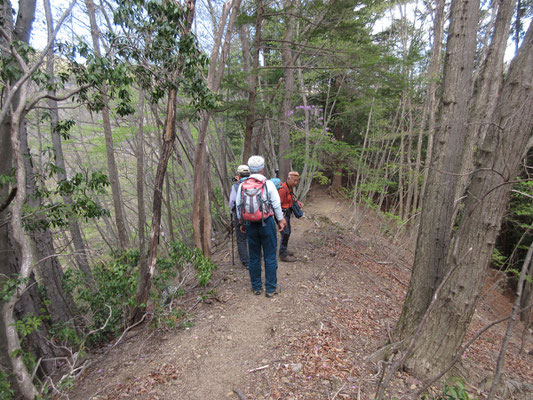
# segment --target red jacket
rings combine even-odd
[[[291,208],[294,202],[294,195],[292,191],[292,189],[289,189],[286,182],[284,182],[281,186],[278,192],[279,192],[280,199],[281,203],[281,208],[283,209]]]

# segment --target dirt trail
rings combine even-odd
[[[198,400],[239,399],[233,390],[237,390],[249,399],[340,399],[371,398],[376,380],[374,363],[363,363],[363,359],[384,342],[400,311],[409,277],[410,255],[370,231],[379,228],[375,223],[364,227],[367,239],[363,239],[350,230],[348,204],[328,197],[324,190],[316,190],[307,200],[304,218],[291,221],[294,227],[289,246],[295,250],[300,261],[293,263],[279,263],[278,280],[282,290],[281,294],[270,299],[252,294],[247,270],[231,265],[229,246],[215,257],[219,267],[214,280],[222,280],[217,289],[217,301],[201,305],[194,311],[193,326],[168,333],[143,331],[110,351],[102,363],[91,367],[70,395],[70,399],[183,399]],[[398,395],[414,389],[420,382],[402,373],[393,385],[393,392]],[[529,367],[520,378],[531,382],[533,375],[531,359],[518,359]]]

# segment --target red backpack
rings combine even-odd
[[[241,185],[241,215],[243,220],[255,222],[261,221],[269,216],[274,215],[269,201],[263,201],[263,192],[267,190],[267,199],[269,199],[268,192],[266,185],[267,180],[260,180],[253,178],[247,178]]]

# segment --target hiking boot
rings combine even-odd
[[[293,256],[287,255],[286,256],[280,257],[280,261],[285,262],[295,262],[299,260]]]
[[[272,292],[268,293],[268,292],[265,293],[265,297],[270,298],[271,298],[281,293],[281,289],[280,285],[277,285],[276,289]]]
[[[287,255],[289,256],[293,256],[294,258],[295,254],[293,251],[287,250]]]
[[[247,270],[249,269],[248,265],[243,263],[242,262],[242,267]]]
[[[262,289],[253,289],[253,294],[256,295],[260,295],[262,293]]]

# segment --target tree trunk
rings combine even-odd
[[[428,79],[429,83],[427,93],[425,105],[428,115],[428,137],[424,167],[423,181],[419,196],[415,192],[415,203],[418,207],[419,200],[424,198],[429,172],[429,166],[433,157],[432,156],[437,101],[436,100],[436,95],[439,79],[439,74],[441,67],[441,61],[442,45],[444,26],[444,18],[445,0],[436,0],[436,11],[434,23],[434,40],[431,54],[431,58],[428,73]],[[420,138],[425,127],[423,124],[418,138]],[[417,165],[419,165],[421,160],[417,159]],[[420,140],[419,146],[422,145]]]
[[[136,153],[137,173],[137,197],[138,219],[138,224],[137,228],[138,232],[139,254],[139,271],[147,271],[146,244],[146,211],[144,197],[144,151],[143,138],[144,116],[144,89],[139,91],[138,117],[137,124],[136,141],[137,149]],[[139,277],[144,276],[139,273]],[[143,283],[139,282],[139,286]]]
[[[256,119],[255,106],[255,102],[257,93],[258,77],[259,57],[261,46],[261,37],[263,13],[263,0],[257,0],[257,13],[255,27],[255,34],[253,44],[253,66],[249,76],[248,89],[249,98],[248,99],[248,111],[245,123],[245,131],[242,162],[246,164],[252,152],[253,127]],[[245,53],[245,49],[243,45],[243,58],[245,59],[249,56]]]
[[[157,247],[159,243],[159,239],[161,227],[161,217],[164,179],[169,158],[172,151],[176,134],[175,125],[176,99],[177,94],[175,89],[171,89],[168,99],[167,112],[167,116],[163,140],[163,147],[160,160],[158,165],[154,190],[152,223],[151,227],[147,268],[144,271],[141,264],[139,272],[140,281],[137,292],[136,300],[137,306],[133,313],[133,320],[138,321],[143,317],[151,286],[151,281],[154,274],[157,260]]]
[[[286,178],[291,169],[291,160],[286,156],[290,149],[290,132],[289,115],[292,105],[292,99],[294,92],[295,81],[294,74],[294,66],[293,53],[291,47],[291,43],[293,39],[295,27],[295,16],[292,12],[292,3],[288,0],[284,0],[283,4],[286,12],[290,15],[286,16],[288,20],[285,25],[285,33],[283,39],[282,47],[281,51],[282,55],[282,64],[284,68],[283,77],[284,75],[284,86],[283,97],[280,112],[279,121],[279,148],[278,152],[280,169],[280,177]]]
[[[176,138],[176,120],[177,90],[173,88],[169,91],[165,124],[163,135],[163,147],[158,165],[154,186],[153,207],[153,213],[150,233],[148,255],[148,261],[145,269],[139,269],[139,283],[136,295],[136,305],[132,312],[132,320],[137,321],[141,320],[144,314],[150,291],[152,279],[155,272],[157,257],[157,250],[160,235],[163,193],[163,185],[169,158],[173,149],[174,142]],[[189,0],[186,4],[188,11],[186,25],[183,30],[182,36],[186,36],[190,34],[192,24],[195,14],[195,0]],[[175,71],[175,78],[179,76],[184,63],[182,62],[180,68]]]
[[[445,274],[446,262],[451,236],[453,221],[454,197],[466,135],[468,112],[468,101],[472,95],[472,76],[479,9],[479,1],[456,0],[452,4],[450,29],[448,40],[444,70],[444,83],[440,127],[433,151],[434,157],[428,174],[427,190],[423,199],[422,212],[416,248],[414,265],[407,296],[395,331],[400,338],[408,337],[416,328],[431,301],[434,292]]]
[[[107,90],[106,86],[103,82],[100,88],[102,95],[102,99],[104,106],[102,110],[103,125],[105,138],[107,159],[109,178],[111,186],[119,244],[120,248],[124,251],[128,246],[128,236],[124,212],[117,166],[116,166],[114,145],[113,140],[110,117],[109,101],[107,95]],[[101,57],[100,44],[100,34],[96,19],[95,8],[93,0],[85,0],[88,11],[91,28],[91,34],[93,43],[94,51],[97,57]]]
[[[494,111],[503,80],[504,56],[510,29],[510,22],[516,5],[516,1],[510,0],[500,0],[492,39],[483,65],[476,84],[477,88],[477,93],[475,94],[473,108],[470,113],[468,134],[464,148],[460,181],[456,191],[455,199],[459,199],[463,194],[470,177],[473,166],[474,151],[482,142],[486,132],[489,127],[485,122]]]
[[[22,212],[26,197],[25,167],[19,139],[20,124],[24,117],[24,109],[27,96],[28,81],[21,85],[18,95],[19,102],[12,116],[10,133],[12,153],[15,160],[16,170],[17,193],[14,201],[11,216],[11,223],[15,244],[20,247],[22,256],[19,274],[19,281],[14,292],[9,299],[3,303],[2,312],[3,326],[6,336],[7,350],[11,360],[12,371],[16,378],[18,386],[23,397],[31,400],[38,394],[32,382],[32,378],[24,363],[22,350],[14,316],[15,305],[27,287],[26,279],[30,278],[34,262],[30,242],[23,229],[22,222]]]
[[[524,309],[530,305],[532,300],[533,294],[533,285],[531,282],[533,279],[533,260],[532,258],[529,266],[528,273],[529,279],[525,283],[520,302],[520,308]],[[525,328],[529,327],[531,313],[531,309],[523,311],[520,315],[520,319],[524,324]]]
[[[207,134],[211,112],[205,112],[202,116],[198,136],[198,140],[196,148],[194,165],[194,182],[193,219],[194,241],[196,247],[202,250],[205,256],[210,257],[211,249],[211,226],[210,195],[210,166],[208,161]],[[207,81],[209,89],[216,94],[219,90],[231,41],[232,32],[236,19],[241,0],[234,0],[230,3],[225,4],[220,22],[215,35],[215,39],[213,49],[211,55]],[[221,50],[221,45],[227,18],[231,9],[231,15],[225,32],[224,41]]]
[[[517,56],[512,62],[494,112],[491,118],[485,139],[478,153],[476,168],[466,193],[465,208],[454,239],[448,249],[447,268],[457,268],[443,288],[441,294],[436,300],[434,309],[416,340],[414,349],[406,367],[418,375],[433,375],[451,362],[460,346],[472,318],[487,272],[502,219],[508,203],[513,181],[518,174],[522,160],[517,154],[522,154],[533,128],[533,93],[531,93],[531,76],[533,76],[533,26],[530,26]],[[410,304],[406,301],[404,308]]]
[[[28,147],[27,138],[27,133],[24,124],[22,124],[20,131],[20,149],[24,152],[23,159],[25,168],[26,180],[26,187],[27,199],[26,204],[30,206],[35,213],[33,217],[38,226],[36,229],[27,234],[33,243],[33,251],[36,258],[35,263],[35,272],[46,292],[49,302],[48,309],[52,323],[72,323],[74,317],[76,313],[76,308],[72,296],[64,291],[62,284],[63,270],[56,254],[51,233],[47,227],[40,228],[41,223],[46,224],[46,216],[39,211],[41,207],[41,200],[37,193],[35,179],[30,151]]]

